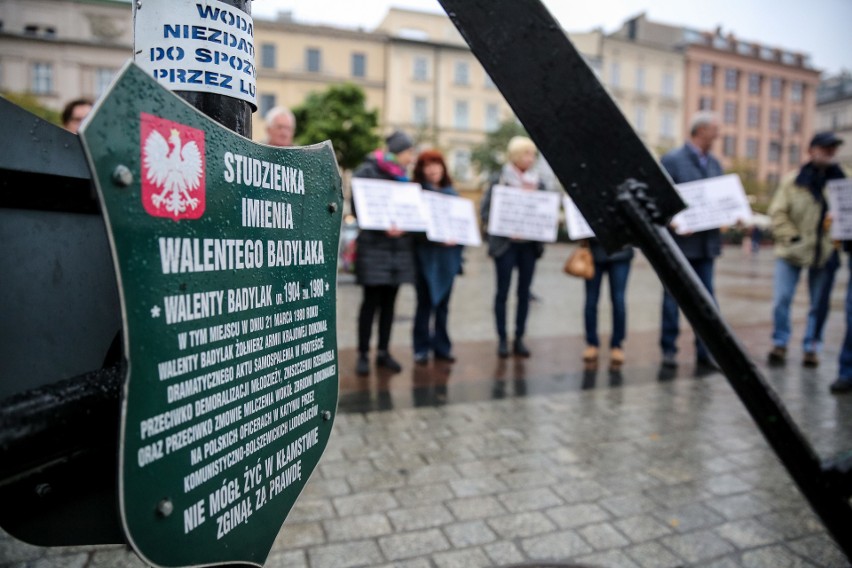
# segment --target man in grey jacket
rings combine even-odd
[[[683,146],[668,153],[661,160],[662,165],[676,184],[720,176],[724,173],[719,161],[709,152],[719,133],[718,119],[713,112],[701,111],[694,116],[690,124],[690,138]],[[683,235],[674,234],[674,239],[708,291],[714,298],[713,277],[715,258],[721,254],[721,238],[719,228]],[[663,354],[663,368],[674,369],[677,365],[677,338],[679,334],[679,313],[677,303],[668,291],[664,289],[660,346]],[[701,375],[719,370],[702,341],[696,336],[696,374]]]

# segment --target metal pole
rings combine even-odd
[[[842,485],[842,480],[825,474],[819,458],[784,408],[740,343],[723,319],[713,299],[699,280],[666,228],[660,225],[652,202],[645,192],[647,185],[629,179],[619,188],[618,204],[621,217],[667,289],[672,295],[723,371],[729,382],[771,446],[826,527],[848,558],[852,559],[852,509]]]

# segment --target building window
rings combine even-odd
[[[734,157],[736,154],[736,136],[726,135],[723,139],[723,155],[727,157]]]
[[[734,91],[738,90],[739,71],[735,69],[725,69],[725,89],[729,91]]]
[[[352,53],[352,76],[355,77],[362,78],[366,76],[366,55],[362,53]]]
[[[634,125],[637,132],[641,134],[645,134],[646,130],[646,111],[645,107],[637,106],[635,110],[635,123]]]
[[[637,67],[636,72],[636,91],[639,93],[645,93],[645,69],[642,67]]]
[[[485,111],[485,130],[488,132],[496,131],[499,127],[500,122],[499,105],[495,103],[487,103]]]
[[[674,138],[674,114],[670,111],[663,111],[661,118],[661,128],[660,133],[661,137],[668,138]]]
[[[98,68],[95,70],[94,85],[94,92],[96,97],[100,97],[106,92],[110,85],[115,74],[115,70],[110,68]]]
[[[260,93],[259,108],[260,117],[265,117],[270,110],[276,106],[276,96],[273,94],[268,94]]]
[[[470,178],[471,153],[469,149],[456,149],[453,153],[453,173],[452,177],[459,180],[466,180]]]
[[[671,73],[665,73],[662,78],[662,95],[666,97],[674,97],[674,75]]]
[[[747,123],[748,127],[759,127],[760,123],[760,107],[756,105],[749,105],[747,111]]]
[[[321,71],[321,51],[317,48],[306,48],[305,55],[306,59],[305,64],[307,72],[318,73]]]
[[[761,91],[762,81],[762,76],[758,73],[750,73],[748,76],[748,90],[749,94],[756,95],[760,95]]]
[[[804,94],[804,84],[800,82],[792,82],[791,85],[790,94],[790,98],[792,102],[802,102]]]
[[[413,101],[413,121],[415,125],[420,126],[426,125],[428,121],[428,101],[426,97],[416,96]]]
[[[713,97],[703,96],[699,100],[699,106],[698,110],[713,110]]]
[[[612,62],[610,65],[610,85],[614,88],[620,87],[620,66],[619,62]]]
[[[276,48],[275,44],[263,43],[261,46],[261,68],[274,69],[276,66]]]
[[[781,151],[781,144],[776,141],[770,141],[768,148],[768,161],[772,163],[777,163],[780,161]]]
[[[469,127],[469,106],[467,101],[456,101],[454,105],[454,127],[459,130],[467,130]]]
[[[746,142],[746,158],[751,159],[757,159],[759,152],[759,140],[754,138],[749,138]]]
[[[484,75],[484,87],[487,89],[496,89],[496,85],[491,78],[486,72]]]
[[[469,66],[467,62],[461,61],[456,61],[454,68],[454,84],[457,85],[465,86],[469,84]]]
[[[791,144],[789,147],[789,156],[788,161],[791,166],[799,164],[801,157],[801,150],[798,144]]]
[[[724,105],[724,122],[727,124],[737,124],[737,103],[733,101],[726,101]]]
[[[413,63],[413,79],[416,81],[428,81],[428,62],[427,58],[418,56],[414,58]]]
[[[714,66],[709,63],[702,63],[700,69],[700,84],[703,86],[712,86],[714,82]]]
[[[779,132],[781,129],[781,111],[778,109],[771,109],[769,116],[769,132]]]
[[[776,99],[782,99],[783,84],[783,80],[781,78],[773,77],[770,81],[770,94],[771,98]]]
[[[51,94],[53,91],[53,71],[52,64],[41,62],[32,63],[32,76],[31,91],[36,94]]]
[[[795,134],[801,133],[802,127],[802,117],[801,113],[794,112],[790,114],[790,132]]]

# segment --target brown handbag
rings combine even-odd
[[[567,274],[588,280],[594,278],[594,263],[591,251],[587,246],[578,246],[569,256],[563,267],[563,271]]]

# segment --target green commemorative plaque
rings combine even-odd
[[[254,143],[223,128],[162,87],[134,64],[128,64],[105,98],[97,106],[81,133],[103,208],[119,281],[128,372],[123,401],[119,474],[121,515],[128,541],[145,561],[160,566],[263,564],[286,517],[324,451],[337,409],[336,270],[342,196],[340,177],[330,142],[302,148],[276,148]]]

